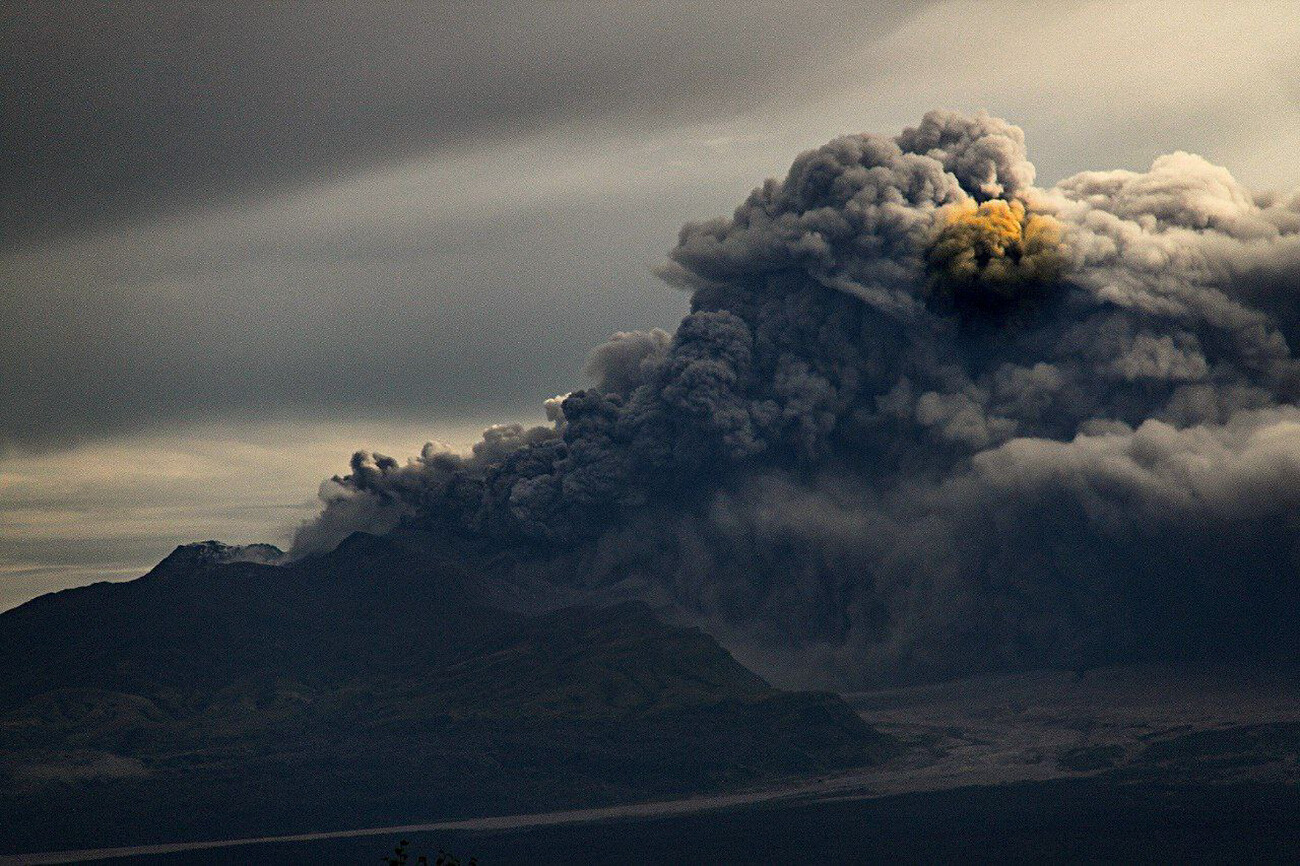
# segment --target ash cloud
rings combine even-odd
[[[850,686],[1025,666],[1293,654],[1296,643],[1300,423],[1294,293],[1300,273],[1300,198],[1247,191],[1224,169],[1185,152],[1160,157],[1147,172],[1086,172],[1040,189],[1020,129],[994,117],[935,111],[896,137],[851,134],[797,157],[784,180],[768,180],[728,218],[684,226],[664,275],[691,292],[691,311],[675,332],[623,332],[592,351],[588,372],[594,386],[551,401],[549,426],[495,426],[466,457],[431,446],[407,463],[359,451],[348,473],[323,485],[324,512],[298,534],[296,555],[327,549],[355,530],[423,529],[473,550],[509,551],[511,574],[591,592],[626,591],[649,596],[713,630],[744,658],[781,681]]]

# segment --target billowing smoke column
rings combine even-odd
[[[298,534],[297,554],[328,548],[352,531],[418,527],[474,547],[510,550],[514,571],[595,592],[616,588],[649,596],[698,621],[777,680],[852,685],[1037,665],[1079,665],[1118,660],[1282,656],[1296,652],[1300,510],[1300,371],[1290,349],[1300,318],[1300,198],[1251,194],[1220,168],[1186,152],[1160,157],[1147,172],[1084,172],[1048,189],[1036,187],[1020,129],[988,116],[933,112],[898,136],[848,135],[798,157],[783,181],[768,180],[728,218],[684,226],[663,276],[692,293],[691,311],[675,331],[622,332],[590,354],[593,387],[548,402],[549,427],[492,427],[468,457],[429,448],[408,463],[358,452],[349,475],[325,483],[323,513]]]

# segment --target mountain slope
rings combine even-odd
[[[284,566],[248,562],[213,544],[183,547],[140,580],[65,591],[0,615],[0,809],[14,850],[293,830],[584,805],[689,793],[871,762],[892,748],[834,695],[775,691],[699,630],[669,627],[642,604],[564,609],[533,617],[503,610],[473,576],[396,540],[357,535],[327,556]]]

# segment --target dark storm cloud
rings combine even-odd
[[[279,220],[303,221],[295,204],[245,227],[203,222],[182,232],[113,237],[67,254],[60,251],[0,261],[0,456],[6,451],[47,450],[100,437],[223,419],[435,418],[532,413],[537,393],[554,393],[568,384],[592,343],[630,321],[670,322],[680,317],[683,296],[669,290],[653,291],[647,264],[662,252],[662,232],[676,220],[655,209],[583,200],[531,203],[511,213],[433,215],[414,232],[400,228],[359,230],[347,216],[322,228],[272,234]],[[504,375],[523,340],[534,346],[527,368]],[[240,251],[256,242],[267,250]]]
[[[652,292],[648,269],[683,216],[729,201],[739,173],[716,129],[692,129],[823,89],[855,52],[918,6],[839,4],[798,11],[787,4],[651,4],[33,3],[6,4],[0,16],[0,193],[5,200],[0,229],[0,453],[58,449],[97,438],[228,418],[465,417],[486,409],[516,416],[568,382],[592,344],[615,329],[679,319],[685,299],[672,291]],[[507,374],[520,342],[535,347],[526,371]]]
[[[1,20],[0,99],[4,102],[0,192],[6,202],[0,237],[27,240],[151,212],[194,208],[213,198],[255,202],[273,190],[440,148],[609,117],[624,117],[631,128],[724,115],[756,104],[795,82],[815,85],[843,44],[866,29],[879,33],[917,4],[822,4],[801,10],[782,3],[667,4],[579,3],[71,3],[7,3]]]
[[[764,183],[730,217],[684,227],[666,275],[692,290],[691,311],[673,335],[620,333],[590,356],[594,386],[552,403],[552,425],[493,428],[469,457],[429,449],[409,463],[360,452],[348,473],[325,484],[323,516],[300,531],[297,553],[327,548],[355,529],[389,531],[405,524],[512,553],[515,571],[566,585],[646,594],[709,626],[770,673],[846,685],[1016,666],[1294,651],[1300,443],[1293,309],[1300,238],[1300,198],[1250,193],[1224,170],[1188,153],[1160,157],[1148,171],[1084,172],[1049,188],[1035,188],[1021,130],[993,117],[934,112],[897,137],[849,135],[798,157],[784,180]],[[937,279],[952,292],[994,293],[999,303],[955,303],[935,290]]]

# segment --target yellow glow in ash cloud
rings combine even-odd
[[[977,205],[973,202],[953,206],[942,211],[941,226],[925,257],[930,273],[929,292],[934,299],[946,306],[994,311],[1007,308],[1031,296],[1033,289],[1052,282],[1060,274],[1065,262],[1061,224],[1051,215],[1027,212],[1023,203],[1017,200],[994,199]]]

